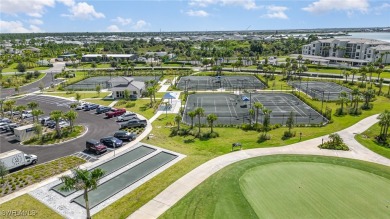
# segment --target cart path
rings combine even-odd
[[[313,155],[330,156],[362,160],[390,166],[390,160],[371,151],[363,146],[354,139],[354,135],[362,132],[377,122],[377,115],[373,115],[337,133],[343,138],[345,143],[349,146],[350,151],[341,151],[320,149],[316,147],[322,143],[322,139],[327,140],[328,135],[293,144],[287,146],[267,148],[250,149],[233,152],[213,159],[201,165],[185,175],[172,184],[154,198],[128,217],[130,219],[136,219],[140,218],[147,219],[152,219],[157,218],[161,215],[193,189],[213,174],[225,167],[233,163],[243,160],[251,158],[269,155],[284,154],[292,154]]]

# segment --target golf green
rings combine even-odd
[[[231,219],[242,218],[249,219],[268,218],[389,218],[390,212],[390,167],[357,160],[331,157],[295,155],[273,155],[244,160],[230,165],[215,173],[190,192],[161,216],[160,218],[194,218],[218,218]]]
[[[240,186],[243,193],[246,198],[259,218],[385,218],[390,216],[390,180],[364,171],[332,164],[296,162],[281,162],[256,167],[249,170],[240,178]]]

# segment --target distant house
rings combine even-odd
[[[138,57],[134,54],[85,54],[87,55],[83,55],[81,61],[84,62],[91,62],[100,60],[106,62],[110,61],[111,59],[116,60],[124,61],[127,60],[134,60]]]
[[[22,50],[23,51],[28,50],[35,53],[39,53],[41,50],[38,48],[32,47],[28,47]]]
[[[112,91],[112,96],[115,98],[124,98],[124,94],[125,90],[129,90],[130,95],[135,96],[138,98],[141,97],[143,91],[145,91],[145,83],[140,81],[135,81],[134,78],[128,77],[115,77],[106,82],[107,84],[107,88]]]
[[[63,55],[59,55],[57,59],[59,61],[63,61],[69,59],[78,57],[77,56],[77,54],[61,54]]]

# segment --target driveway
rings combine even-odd
[[[95,114],[95,111],[78,111],[78,117],[75,122],[76,125],[81,124],[88,128],[88,132],[83,136],[72,141],[57,145],[49,146],[25,146],[21,145],[17,142],[13,141],[14,136],[7,133],[0,133],[0,153],[14,149],[20,150],[28,154],[34,154],[38,156],[39,163],[46,162],[61,157],[77,153],[78,152],[84,151],[86,139],[95,139],[99,140],[101,138],[112,134],[119,129],[119,126],[114,119],[105,119],[103,115],[99,115]],[[61,110],[65,112],[69,110],[68,105],[71,101],[55,97],[36,95],[29,95],[17,100],[17,105],[21,104],[25,105],[29,102],[34,101],[39,103],[39,108],[45,112],[45,115],[49,115],[50,112],[54,110]]]

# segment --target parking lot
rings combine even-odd
[[[38,156],[38,163],[42,163],[61,157],[73,154],[84,158],[91,161],[95,161],[98,157],[90,152],[84,151],[85,149],[86,140],[90,139],[94,139],[98,140],[103,137],[111,135],[119,129],[119,125],[115,120],[115,118],[111,119],[106,119],[104,114],[95,114],[95,110],[91,111],[78,111],[78,117],[74,123],[78,125],[82,125],[89,130],[83,136],[71,141],[51,146],[22,146],[19,142],[14,140],[16,138],[10,132],[0,133],[0,153],[14,149],[18,149],[28,154],[34,154]],[[30,95],[22,98],[18,99],[16,105],[25,105],[28,103],[33,101],[39,104],[38,108],[45,112],[44,116],[48,116],[51,111],[56,110],[61,110],[65,112],[69,110],[69,105],[72,101],[60,98],[50,96],[34,95]]]

